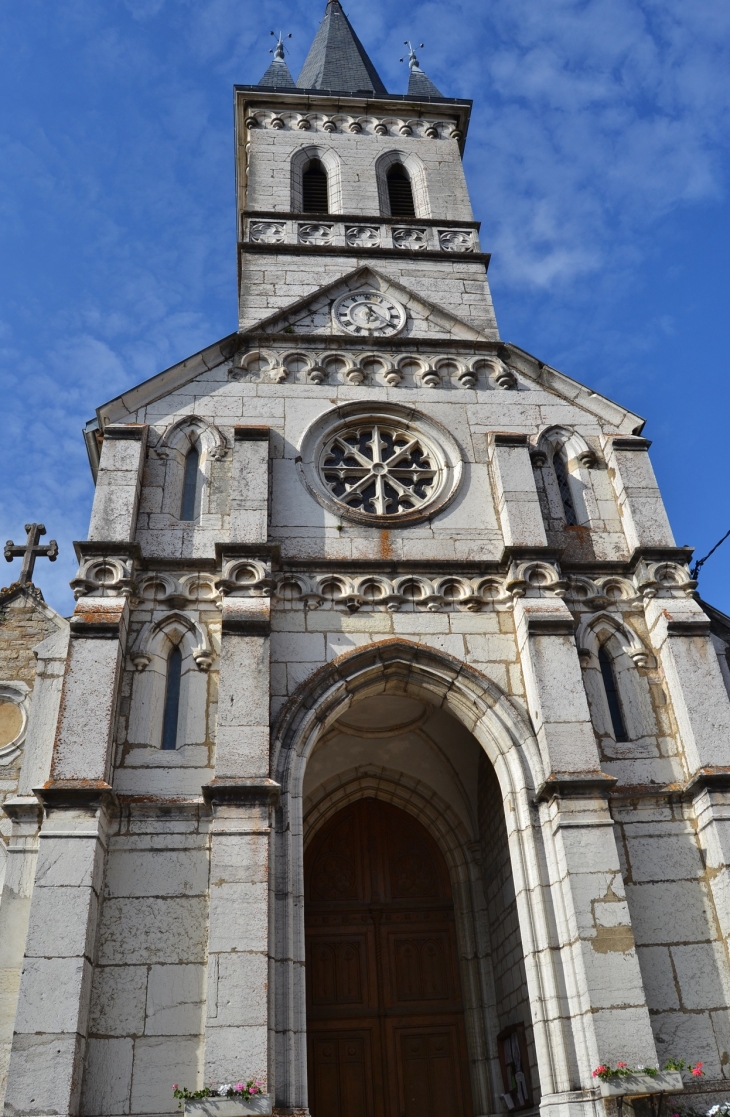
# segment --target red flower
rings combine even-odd
[[[617,1061],[617,1068],[623,1069],[626,1068],[628,1064],[624,1062],[619,1061],[618,1063]]]

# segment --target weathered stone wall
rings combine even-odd
[[[66,627],[66,622],[38,597],[32,587],[27,590],[21,589],[12,595],[0,593],[0,682],[22,683],[28,692],[22,698],[22,706],[16,706],[9,695],[0,695],[1,708],[7,715],[0,727],[0,805],[17,792],[23,758],[24,733],[20,750],[3,757],[2,752],[18,731],[22,731],[30,709],[30,697],[36,680],[36,659],[32,650],[48,637]],[[10,819],[0,813],[0,836],[7,845],[11,829]]]
[[[62,620],[44,603],[36,599],[31,591],[21,591],[7,601],[0,591],[0,679],[26,682],[32,689],[35,677],[36,665],[33,648],[48,636],[57,631]]]
[[[207,950],[209,846],[207,809],[193,803],[159,807],[141,802],[126,808],[110,836],[97,938],[82,1106],[85,1115],[174,1112],[173,1082],[192,1088],[202,1074]]]

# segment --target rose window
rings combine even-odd
[[[391,516],[416,510],[431,500],[438,482],[440,470],[436,455],[422,437],[386,423],[369,422],[339,430],[325,445],[320,460],[321,474],[329,490],[338,502],[362,513],[378,516]]]

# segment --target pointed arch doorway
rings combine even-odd
[[[406,811],[374,798],[363,798],[339,810],[312,839],[305,857],[305,907],[308,1077],[311,1117],[437,1117],[468,1117],[472,1114],[463,1008],[449,873],[441,851],[422,824]]]

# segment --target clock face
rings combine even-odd
[[[406,316],[404,308],[392,298],[376,291],[360,291],[340,297],[334,304],[332,312],[335,323],[342,329],[355,336],[388,336],[399,332],[405,324]]]

